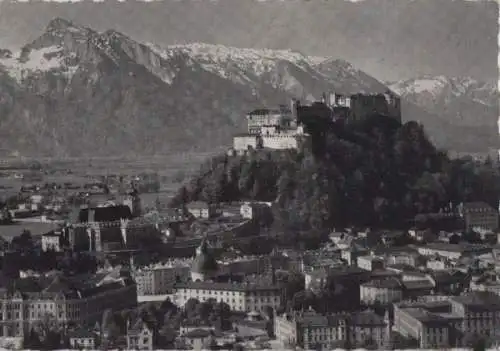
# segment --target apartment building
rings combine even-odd
[[[468,292],[460,296],[451,296],[445,300],[436,301],[404,302],[394,305],[394,330],[415,342],[415,347],[424,348],[437,348],[469,346],[474,337],[481,336],[489,342],[498,342],[500,338],[500,297],[492,292]]]
[[[90,276],[65,277],[60,272],[52,276],[32,277],[18,279],[14,281],[6,288],[0,289],[0,338],[15,337],[21,337],[35,325],[46,319],[52,320],[61,326],[70,325],[78,325],[84,323],[94,323],[99,320],[106,309],[120,310],[135,307],[137,303],[136,285],[131,278],[126,276],[115,277],[105,274]]]
[[[134,270],[133,275],[137,285],[137,293],[139,296],[150,295],[161,295],[169,293],[177,280],[185,280],[190,276],[192,259],[180,259],[178,260],[170,260],[164,263],[160,263],[151,265]]]
[[[364,283],[360,285],[360,300],[364,303],[368,305],[372,305],[376,303],[383,304],[383,305],[395,302],[401,301],[403,298],[403,292],[404,288],[403,284],[399,279],[395,278],[388,278],[386,279],[374,280]]]
[[[275,317],[275,332],[276,338],[284,348],[299,346],[305,349],[327,349],[344,348],[350,345],[353,347],[381,347],[385,343],[387,332],[387,324],[384,319],[372,312],[359,312],[351,314],[338,314],[322,315],[313,311],[297,312],[293,314],[286,314]]]
[[[427,349],[432,348],[444,348],[450,346],[453,342],[452,338],[454,325],[456,328],[460,322],[460,317],[456,315],[444,313],[434,313],[418,306],[412,307],[402,307],[395,305],[394,312],[394,326],[395,330],[405,337],[409,338],[415,342],[415,347]]]
[[[499,225],[499,216],[498,211],[489,205],[483,202],[470,202],[462,204],[459,208],[459,212],[460,216],[464,219],[465,225],[465,230],[471,230],[477,228],[487,230],[494,230],[498,229]]]
[[[175,303],[179,306],[184,306],[189,299],[196,299],[202,302],[212,299],[226,303],[233,311],[252,312],[250,311],[265,312],[269,306],[275,310],[281,305],[282,290],[281,286],[267,282],[255,283],[240,283],[222,282],[199,281],[195,282],[179,283],[175,285]]]

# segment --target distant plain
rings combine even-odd
[[[31,184],[60,183],[70,182],[77,186],[92,182],[105,175],[128,176],[157,173],[161,181],[160,193],[148,193],[140,194],[143,207],[148,208],[153,207],[158,197],[164,204],[168,201],[182,184],[190,178],[206,160],[212,156],[221,152],[223,150],[212,150],[205,152],[197,152],[175,153],[163,155],[133,157],[91,158],[43,159],[18,159],[12,158],[0,160],[4,166],[0,170],[13,176],[0,178],[0,198],[4,199],[17,194],[22,186]],[[57,225],[49,223],[22,223],[18,222],[13,225],[0,226],[0,236],[8,240],[21,233],[24,229],[31,231],[33,235],[40,235],[57,227]],[[44,174],[42,180],[32,181],[13,177],[17,173],[23,173],[27,171],[26,166],[34,162],[41,163],[42,169],[49,174]]]

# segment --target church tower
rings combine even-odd
[[[216,259],[214,258],[208,245],[206,237],[204,237],[200,245],[196,250],[196,255],[193,261],[191,268],[191,277],[192,281],[203,281],[210,280],[216,277],[218,272],[218,265]]]

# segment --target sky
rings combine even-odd
[[[121,2],[114,0],[69,2],[59,1],[21,1],[0,0],[0,48],[17,49],[42,34],[50,19],[61,17],[100,31],[115,29],[137,40],[162,45],[197,42],[246,47],[296,50],[308,55],[342,58],[384,82],[430,75],[467,76],[481,80],[498,81],[498,4],[493,1],[433,0],[367,0],[363,1],[323,0],[170,0],[142,2],[131,0]]]

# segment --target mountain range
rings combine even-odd
[[[38,156],[97,156],[154,154],[229,146],[233,134],[244,129],[246,112],[259,107],[271,107],[288,102],[292,97],[307,101],[314,101],[327,91],[346,93],[381,93],[389,88],[402,96],[403,120],[421,120],[432,139],[441,147],[458,151],[484,151],[498,144],[496,122],[498,115],[496,87],[466,78],[426,77],[402,82],[382,83],[343,60],[309,56],[301,52],[278,50],[246,49],[198,43],[161,47],[148,43],[140,43],[114,30],[99,32],[57,17],[50,22],[42,34],[16,52],[0,49],[0,147],[4,154]]]

